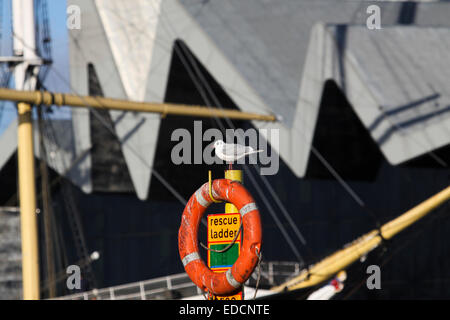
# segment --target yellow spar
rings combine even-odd
[[[381,237],[378,230],[374,230],[357,239],[352,243],[343,249],[329,256],[307,270],[303,270],[298,276],[278,286],[272,288],[273,291],[278,292],[285,290],[289,291],[313,286],[325,281],[357,260],[378,246],[382,242],[382,237],[388,240],[423,217],[434,209],[450,199],[450,186],[416,206],[397,218],[385,224],[380,228]]]
[[[46,91],[22,91],[4,88],[0,88],[0,100],[7,100],[32,104],[36,104],[64,106],[105,109],[139,112],[143,112],[158,113],[164,115],[177,115],[197,117],[215,117],[242,120],[277,121],[275,115],[268,115],[243,112],[238,110],[222,109],[209,107],[184,105],[180,104],[139,102],[126,100],[108,98],[97,96],[83,96],[60,93],[54,93]]]

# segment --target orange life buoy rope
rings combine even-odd
[[[200,257],[198,249],[198,230],[200,221],[207,208],[213,201],[210,196],[208,182],[203,185],[190,198],[183,212],[178,236],[179,254],[185,269],[192,281],[200,288],[215,295],[229,295],[239,290],[243,284],[250,276],[258,263],[261,250],[262,234],[261,224],[259,212],[253,199],[249,192],[239,182],[226,179],[216,179],[211,185],[211,193],[214,199],[218,199],[230,202],[236,206],[241,215],[243,226],[243,241],[240,255],[231,268],[224,273],[215,273],[207,267]]]

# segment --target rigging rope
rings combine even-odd
[[[76,205],[72,191],[66,181],[60,180],[63,203],[64,203],[74,239],[75,245],[79,258],[88,261],[90,257],[86,242],[81,219],[78,209]],[[60,144],[59,144],[56,131],[50,118],[44,119],[48,125],[43,128],[47,138],[43,140],[43,144],[50,142],[58,148]],[[88,281],[94,288],[97,287],[97,283],[96,278],[90,263],[86,265],[87,269]],[[55,161],[55,160],[50,157],[50,162],[53,168],[57,168],[58,166]],[[60,163],[64,164],[64,160],[62,156]],[[44,149],[47,150],[48,146]],[[57,152],[56,154],[61,154]]]

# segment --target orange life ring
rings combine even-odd
[[[229,295],[239,290],[244,282],[249,278],[258,262],[261,249],[262,233],[260,217],[259,212],[253,199],[249,192],[239,182],[226,179],[217,179],[212,182],[211,187],[211,191],[213,198],[227,201],[235,205],[239,211],[241,215],[243,226],[243,241],[239,257],[230,269],[223,273],[215,273],[207,267],[199,255],[198,246],[198,230],[200,221],[207,208],[213,201],[210,196],[208,183],[204,184],[192,195],[183,212],[178,237],[179,253],[186,272],[194,283],[203,290],[219,296],[224,295]]]

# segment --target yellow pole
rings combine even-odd
[[[235,181],[243,182],[243,174],[242,170],[226,170],[225,173],[225,179],[227,179]],[[238,213],[238,211],[236,207],[232,204],[230,203],[226,203],[225,206],[225,213]]]
[[[312,267],[308,270],[303,270],[297,277],[271,289],[279,293],[287,288],[288,291],[313,286],[322,282],[328,279],[338,272],[342,270],[378,246],[382,240],[379,234],[378,230],[374,230],[359,238],[345,248],[329,256]],[[386,240],[391,238],[430,212],[434,209],[450,199],[450,186],[426,200],[397,218],[385,224],[381,228],[381,234]]]
[[[19,189],[20,209],[21,229],[22,263],[23,299],[28,300],[36,300],[40,298],[39,281],[39,267],[36,204],[33,139],[32,116],[32,109],[30,105],[21,101],[18,105],[18,116],[19,120],[18,131],[18,155]]]
[[[92,96],[82,96],[44,91],[22,91],[4,88],[0,88],[0,100],[7,100],[19,102],[24,102],[37,105],[41,104],[46,105],[69,106],[76,107],[106,109],[140,112],[158,113],[164,115],[179,115],[195,117],[206,117],[210,118],[215,117],[242,120],[277,121],[275,115],[268,115],[243,112],[236,110],[212,108],[207,107],[165,103],[157,103],[141,102]]]
[[[231,169],[225,171],[225,179],[233,180],[234,181],[239,181],[241,184],[243,181],[243,171],[241,170],[231,170]],[[232,204],[227,202],[225,205],[225,213],[237,213],[239,212],[235,205]],[[242,300],[244,300],[244,290],[242,290]],[[243,236],[241,232],[241,240]]]

